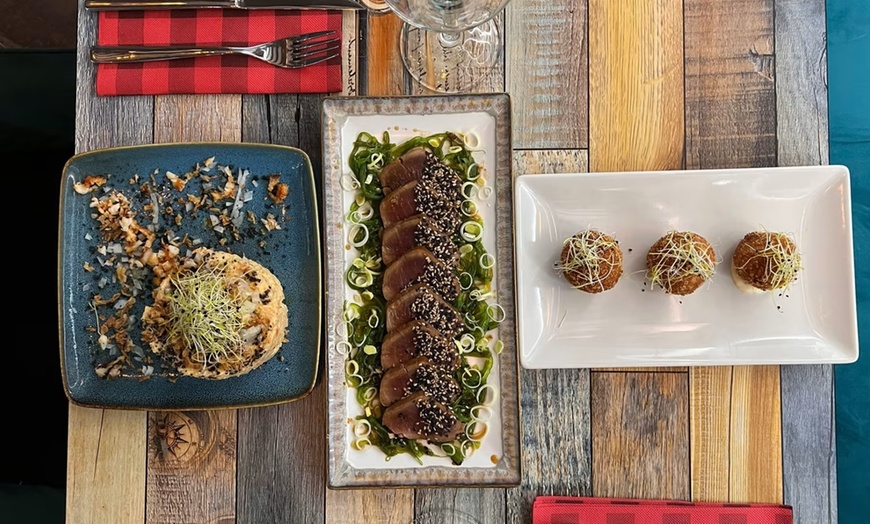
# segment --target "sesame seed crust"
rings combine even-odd
[[[413,341],[419,355],[426,357],[429,361],[438,366],[442,366],[451,369],[455,368],[458,360],[458,354],[454,345],[442,338],[437,337],[421,326],[415,326],[413,332]]]
[[[458,421],[457,417],[448,409],[442,404],[427,396],[423,396],[415,402],[420,415],[419,421],[415,424],[415,428],[419,433],[430,437],[437,436],[447,436]]]
[[[460,207],[460,201],[448,199],[441,194],[431,189],[423,183],[417,183],[414,190],[416,206],[415,211],[426,215],[431,219],[446,233],[451,234],[457,230],[461,222]]]
[[[427,323],[440,332],[448,336],[456,336],[462,333],[464,325],[461,317],[458,312],[450,307],[437,297],[437,293],[428,286],[424,286],[421,290],[421,292],[411,304],[410,309],[413,318]]]
[[[416,245],[422,246],[431,252],[440,260],[454,267],[458,262],[459,256],[458,249],[454,243],[446,236],[441,228],[432,220],[428,216],[424,216],[417,226],[414,233],[414,238]]]
[[[407,287],[418,284],[429,284],[442,295],[444,299],[451,302],[457,299],[458,295],[458,286],[456,277],[448,266],[437,260],[432,259],[427,256],[426,260],[426,264],[423,270],[415,279],[411,281]]]

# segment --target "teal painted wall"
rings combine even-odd
[[[870,0],[827,0],[830,143],[830,163],[847,165],[851,172],[860,343],[862,355],[856,364],[839,366],[835,368],[839,523],[844,524],[868,524],[870,520],[867,505],[870,501],[870,258],[870,147]]]

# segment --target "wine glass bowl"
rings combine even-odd
[[[490,78],[502,55],[503,45],[497,24],[493,19],[507,4],[508,0],[385,0],[391,9],[405,22],[401,33],[400,48],[404,66],[413,78],[420,84],[430,90],[447,93],[467,92],[486,79]]]
[[[506,4],[508,0],[385,0],[391,9],[404,21],[413,26],[437,32],[461,32],[478,26],[492,19]]]

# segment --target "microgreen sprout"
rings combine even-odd
[[[617,268],[619,257],[615,254],[619,253],[619,246],[614,239],[594,229],[590,229],[579,233],[565,240],[564,244],[567,248],[567,255],[556,264],[556,269],[562,274],[569,273],[573,286],[579,289],[591,286],[597,289],[603,289],[603,281],[607,280]]]
[[[697,241],[693,233],[672,231],[663,237],[665,243],[659,250],[649,252],[649,256],[654,258],[657,262],[652,267],[648,268],[647,277],[652,284],[668,289],[672,283],[692,275],[700,276],[706,281],[714,275],[716,260],[710,256],[710,247],[707,243]]]
[[[171,322],[170,338],[181,338],[187,347],[191,348],[196,354],[191,357],[194,361],[202,363],[204,367],[215,362],[225,362],[229,360],[241,360],[241,355],[237,352],[242,346],[241,331],[243,327],[243,319],[239,301],[227,288],[222,267],[211,268],[204,265],[198,269],[175,276],[171,279],[173,291],[168,297]]]
[[[773,233],[765,231],[765,246],[760,250],[756,250],[754,255],[747,260],[744,264],[738,267],[739,271],[746,268],[750,263],[759,258],[763,259],[766,264],[765,276],[771,290],[786,288],[794,281],[798,272],[802,270],[801,255],[795,248],[793,243],[785,233]]]

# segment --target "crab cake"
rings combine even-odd
[[[196,250],[178,271],[166,277],[153,292],[154,301],[143,313],[143,338],[155,352],[163,355],[174,364],[179,373],[199,378],[222,379],[245,374],[258,367],[274,356],[282,345],[288,324],[288,313],[281,284],[272,272],[254,261],[234,254],[201,248]]]
[[[595,294],[611,289],[616,285],[623,271],[623,256],[616,240],[612,237],[593,229],[579,232],[565,241],[561,253],[557,269],[573,287],[585,292]]]
[[[648,280],[654,285],[662,287],[666,293],[677,295],[687,295],[694,292],[714,275],[717,262],[715,250],[706,239],[696,233],[688,231],[681,232],[671,231],[656,241],[648,251],[646,259]]]
[[[746,234],[738,244],[732,258],[731,275],[734,282],[740,291],[751,294],[756,294],[786,288],[794,281],[802,268],[800,254],[794,242],[786,234],[777,232],[756,231]]]

